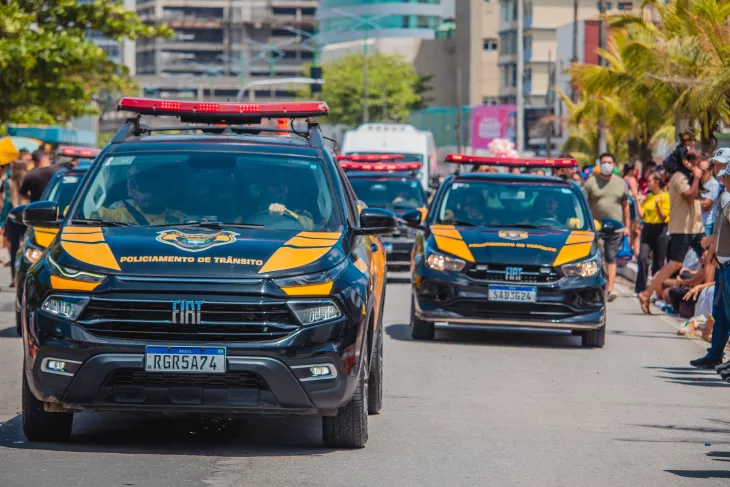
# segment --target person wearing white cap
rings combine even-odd
[[[718,172],[718,176],[725,189],[719,199],[720,210],[718,211],[714,226],[713,234],[703,240],[703,247],[709,248],[714,245],[715,249],[715,257],[719,266],[716,273],[712,315],[714,322],[712,333],[711,346],[707,350],[707,354],[703,357],[690,361],[690,365],[704,369],[710,369],[722,364],[724,349],[730,337],[730,194],[728,190],[730,186],[730,158],[716,155],[712,158],[714,163],[723,165]]]

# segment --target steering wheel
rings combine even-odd
[[[560,221],[554,218],[549,217],[545,217],[540,219],[533,223],[537,224],[535,225],[544,226],[552,226],[560,228],[564,226]]]

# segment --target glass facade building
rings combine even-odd
[[[368,38],[412,38],[433,39],[442,19],[442,9],[441,0],[321,0],[317,14],[322,45],[362,40],[366,29]]]

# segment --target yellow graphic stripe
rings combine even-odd
[[[69,234],[92,233],[97,233],[101,232],[101,227],[65,227],[63,231],[63,235]]]
[[[333,282],[328,282],[328,283],[293,286],[282,287],[281,289],[289,296],[326,296],[330,295],[333,286]]]
[[[431,226],[437,247],[441,250],[463,259],[469,262],[474,262],[474,258],[468,246],[464,241],[458,230],[452,225],[437,224]]]
[[[62,248],[72,257],[82,262],[96,266],[116,270],[121,270],[117,261],[107,243],[84,243],[61,241]]]
[[[342,235],[336,232],[312,232],[304,231],[299,233],[286,242],[278,249],[260,269],[258,273],[264,273],[292,269],[311,264],[329,252]]]
[[[44,247],[48,247],[58,233],[58,229],[36,228],[34,231],[34,239],[36,243],[40,246]]]
[[[288,241],[286,245],[297,247],[332,247],[337,241],[337,239],[321,239],[307,238],[296,236]]]
[[[553,264],[553,266],[557,266],[580,259],[586,257],[590,254],[593,244],[592,240],[587,243],[578,243],[570,245],[565,245],[560,251]]]
[[[369,270],[367,265],[363,259],[362,258],[358,258],[355,262],[354,264],[357,269],[364,274],[369,275]]]
[[[587,243],[595,241],[595,234],[591,232],[576,231],[572,231],[565,243],[566,245],[582,243]]]
[[[54,290],[79,291],[92,291],[102,283],[98,282],[86,282],[73,280],[55,276],[50,276],[50,281],[51,285]]]
[[[70,234],[63,234],[61,239],[65,242],[93,243],[100,243],[104,242],[104,238],[102,232],[96,233]]]
[[[425,220],[427,216],[428,210],[427,208],[417,208],[421,214],[421,220],[423,221]]]

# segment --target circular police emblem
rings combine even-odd
[[[517,240],[522,240],[527,238],[528,236],[527,232],[521,231],[507,230],[503,230],[498,233],[499,237],[504,239],[516,241]]]
[[[191,252],[197,252],[217,246],[228,244],[236,241],[237,233],[224,231],[214,233],[196,234],[187,233],[177,230],[165,230],[158,233],[156,240],[162,243],[172,245],[180,249]]]

